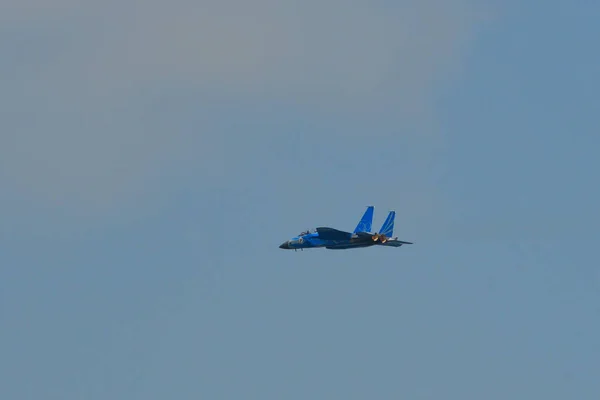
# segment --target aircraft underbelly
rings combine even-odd
[[[368,247],[374,245],[375,243],[370,240],[353,240],[345,242],[328,244],[326,247],[328,249],[346,249],[357,248]]]

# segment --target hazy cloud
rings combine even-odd
[[[349,3],[336,0],[311,0],[300,2],[253,1],[185,1],[164,2],[129,0],[101,3],[84,3],[66,0],[48,3],[38,0],[0,3],[5,35],[2,44],[9,61],[0,62],[0,71],[11,79],[0,95],[0,102],[8,113],[0,150],[1,176],[16,189],[61,204],[118,204],[128,192],[130,197],[144,191],[157,175],[168,175],[168,168],[183,168],[190,165],[175,160],[210,157],[215,162],[224,148],[219,128],[197,120],[185,129],[169,129],[169,124],[186,114],[169,117],[153,115],[148,106],[166,93],[191,92],[255,102],[285,99],[345,110],[385,107],[417,111],[427,110],[430,90],[458,68],[477,19],[466,0],[450,2],[441,0]],[[206,172],[217,174],[215,166]]]
[[[63,0],[56,9],[45,9],[44,2],[29,0],[14,7],[13,13],[22,16],[29,12],[39,18],[38,7],[53,16],[60,10],[69,17],[54,29],[70,33],[70,39],[63,38],[63,44],[68,45],[69,51],[57,53],[57,58],[46,64],[46,78],[59,78],[71,82],[76,79],[98,91],[121,92],[137,85],[153,85],[158,81],[222,93],[257,95],[293,96],[314,101],[345,102],[360,99],[359,104],[364,107],[385,95],[413,101],[460,63],[464,48],[478,16],[464,0],[450,2],[441,0],[407,1],[390,4],[361,2],[350,4],[336,0],[313,0],[281,3],[272,0],[246,1],[185,1],[161,2],[128,0],[88,9],[79,3]],[[5,5],[3,11],[10,16],[12,8]]]

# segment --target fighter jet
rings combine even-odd
[[[319,227],[313,230],[307,230],[281,244],[278,248],[286,249],[302,250],[308,248],[345,249],[368,247],[376,245],[384,246],[399,247],[405,244],[414,244],[410,242],[400,241],[397,237],[392,238],[394,226],[395,211],[390,211],[379,232],[371,232],[374,209],[374,206],[368,206],[360,221],[352,233],[343,231],[328,227]]]

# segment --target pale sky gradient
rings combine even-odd
[[[293,2],[260,1],[110,1],[90,4],[69,0],[0,2],[0,185],[0,399],[398,399],[599,399],[600,391],[600,266],[595,245],[600,238],[599,137],[600,53],[598,49],[600,6],[588,3],[447,0],[352,2],[333,0]],[[395,235],[416,244],[396,249],[282,251],[277,245],[303,230],[320,225],[352,230],[367,205],[375,205],[374,227],[379,228],[389,208],[397,211]]]

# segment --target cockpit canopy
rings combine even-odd
[[[301,237],[299,236],[304,236],[312,233],[316,233],[316,229],[311,229],[313,230],[307,230],[302,232],[297,236]]]

